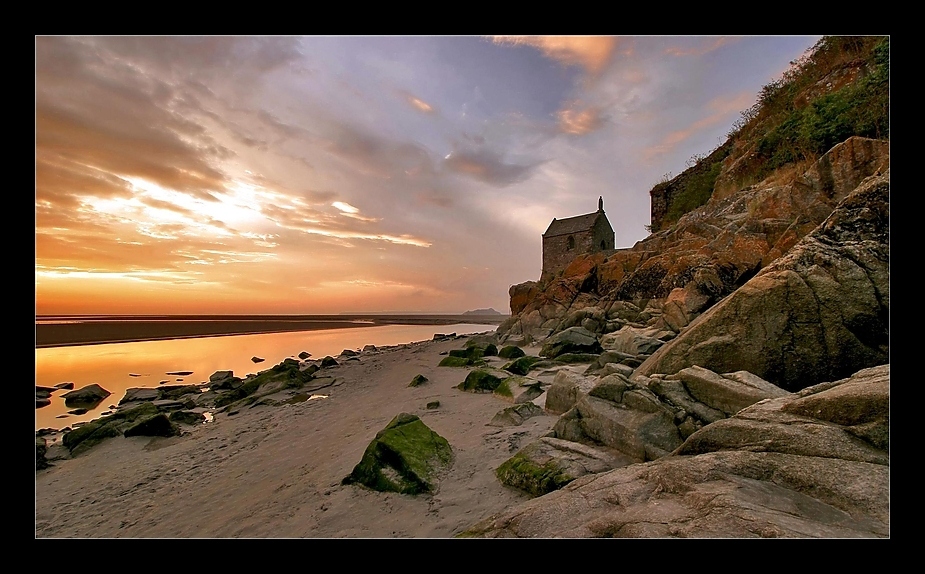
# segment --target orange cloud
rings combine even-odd
[[[546,56],[567,65],[581,65],[591,74],[598,75],[608,63],[618,43],[618,38],[611,36],[493,36],[492,41],[497,44],[508,45],[527,45],[538,49]]]
[[[692,48],[684,49],[676,47],[667,48],[664,53],[673,56],[697,56],[705,54],[715,50],[725,45],[738,41],[740,38],[732,37],[717,37],[711,42]]]
[[[569,107],[561,110],[556,113],[559,121],[559,128],[562,132],[574,135],[584,135],[593,131],[599,128],[604,124],[598,108],[590,106],[583,109],[579,109],[580,102],[571,102]]]
[[[405,91],[401,91],[400,93],[407,102],[419,111],[426,113],[434,113],[435,109],[431,105],[417,97]]]

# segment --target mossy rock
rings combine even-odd
[[[561,468],[555,459],[550,459],[541,464],[527,456],[523,452],[519,452],[499,466],[495,472],[496,476],[502,484],[523,490],[534,496],[540,496],[559,489],[571,482],[575,478]]]
[[[223,390],[231,390],[239,388],[245,381],[239,377],[234,376],[230,376],[225,378],[217,380],[216,382],[210,382],[209,385],[210,390],[216,391]]]
[[[448,356],[441,360],[438,366],[445,367],[465,367],[470,365],[468,358],[464,357]]]
[[[198,385],[184,385],[176,386],[170,385],[172,386],[164,386],[157,389],[159,400],[176,399],[187,394],[199,394],[202,388]]]
[[[494,394],[503,398],[507,400],[513,400],[514,396],[508,378],[503,379],[493,391],[493,395]]]
[[[169,418],[172,422],[181,423],[194,426],[200,424],[205,420],[205,416],[201,413],[184,410],[172,412],[169,416]]]
[[[498,388],[502,381],[502,379],[487,371],[479,369],[475,369],[469,373],[464,381],[457,388],[464,391],[475,392],[493,392]]]
[[[464,357],[469,359],[471,364],[476,361],[487,355],[485,348],[477,346],[472,346],[462,349],[452,350],[449,352],[449,356],[454,357]]]
[[[473,337],[466,341],[465,346],[468,347],[478,347],[484,350],[488,345],[493,344],[494,340],[494,336],[478,335]]]
[[[122,434],[126,437],[139,436],[153,436],[166,437],[179,435],[179,428],[168,417],[165,413],[157,413],[157,414],[139,419],[125,428]]]
[[[418,373],[407,386],[412,387],[416,387],[422,385],[429,380],[424,376]]]
[[[62,438],[63,445],[75,456],[87,450],[107,438],[121,436],[124,429],[131,425],[137,420],[155,415],[159,412],[157,407],[149,402],[144,402],[135,407],[114,413],[110,415],[91,421],[64,434]]]
[[[516,375],[526,375],[531,369],[533,365],[543,360],[539,357],[529,356],[523,356],[504,366],[502,369]]]
[[[410,494],[431,493],[435,490],[437,475],[451,464],[453,457],[452,449],[445,439],[425,425],[417,416],[402,412],[392,420],[375,438],[368,446],[361,460],[355,467],[350,475],[343,480],[344,484],[361,484],[378,491]]]
[[[288,358],[279,364],[249,379],[239,386],[218,396],[214,403],[216,407],[226,406],[254,395],[262,387],[273,384],[276,389],[289,388],[299,388],[314,378],[310,372],[300,371],[298,361]]]
[[[41,437],[35,436],[36,452],[36,470],[46,469],[50,466],[46,459],[47,447],[45,439]]]
[[[525,356],[526,354],[519,346],[509,345],[504,347],[498,351],[498,355],[500,358],[511,359],[516,359]]]
[[[498,350],[496,345],[490,342],[482,351],[483,356],[498,356]]]
[[[556,361],[563,363],[594,363],[600,356],[600,354],[582,353],[563,353],[555,358]]]

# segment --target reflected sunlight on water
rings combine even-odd
[[[453,325],[394,325],[326,330],[212,337],[35,349],[36,385],[51,387],[63,382],[73,382],[75,390],[95,382],[112,393],[96,407],[81,415],[67,414],[72,408],[66,407],[61,395],[69,391],[61,390],[51,394],[51,404],[36,410],[35,428],[61,428],[79,422],[93,420],[119,402],[128,388],[143,387],[157,387],[162,384],[198,384],[208,381],[210,374],[220,370],[231,370],[240,377],[268,369],[288,357],[296,358],[301,351],[311,352],[311,359],[320,359],[327,355],[336,356],[346,349],[359,350],[365,345],[388,346],[432,339],[435,333],[471,334],[495,330],[493,326],[481,324],[457,324]],[[179,376],[166,373],[192,371],[191,375]],[[266,360],[258,364],[251,361],[255,355]]]

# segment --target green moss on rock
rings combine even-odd
[[[343,480],[345,484],[358,483],[378,491],[417,494],[435,491],[437,474],[452,462],[452,449],[445,439],[425,425],[417,416],[402,412],[384,428],[368,446],[361,460],[350,475]]]
[[[469,362],[468,358],[464,357],[448,356],[441,360],[438,366],[447,367],[462,367],[469,366]]]
[[[502,379],[492,374],[491,372],[479,369],[475,369],[469,373],[464,381],[457,388],[465,391],[474,392],[494,392],[502,382]]]
[[[508,379],[503,379],[494,390],[493,393],[507,399],[513,400],[513,393]]]
[[[254,394],[263,386],[272,383],[282,388],[299,388],[309,381],[313,379],[313,375],[306,371],[299,371],[299,362],[288,358],[279,364],[261,373],[255,377],[248,379],[238,387],[222,394],[215,401],[215,406],[220,407],[232,404]]]
[[[122,435],[124,429],[130,426],[137,420],[153,416],[159,412],[157,407],[149,402],[144,402],[135,407],[114,413],[87,423],[63,435],[62,442],[75,457],[105,439]]]
[[[551,459],[541,465],[521,453],[518,453],[498,467],[495,473],[497,477],[503,484],[523,490],[534,496],[540,496],[559,489],[575,479],[562,470],[555,460]]]
[[[175,423],[171,422],[165,413],[158,413],[151,416],[141,418],[126,427],[123,431],[124,437],[141,436],[157,436],[164,437],[175,436],[179,434],[179,429]]]
[[[428,381],[426,377],[418,373],[412,380],[409,384],[409,387],[416,387],[421,385]]]
[[[525,356],[526,354],[519,346],[510,345],[503,347],[498,353],[499,358],[511,359],[516,359]]]
[[[523,356],[508,364],[503,367],[504,370],[516,375],[526,375],[534,365],[542,360],[540,357],[528,356]]]

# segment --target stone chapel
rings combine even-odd
[[[580,255],[615,249],[615,234],[604,212],[602,197],[599,197],[598,208],[596,212],[563,219],[553,219],[543,236],[543,265],[542,278],[549,278],[565,268],[576,257]]]

